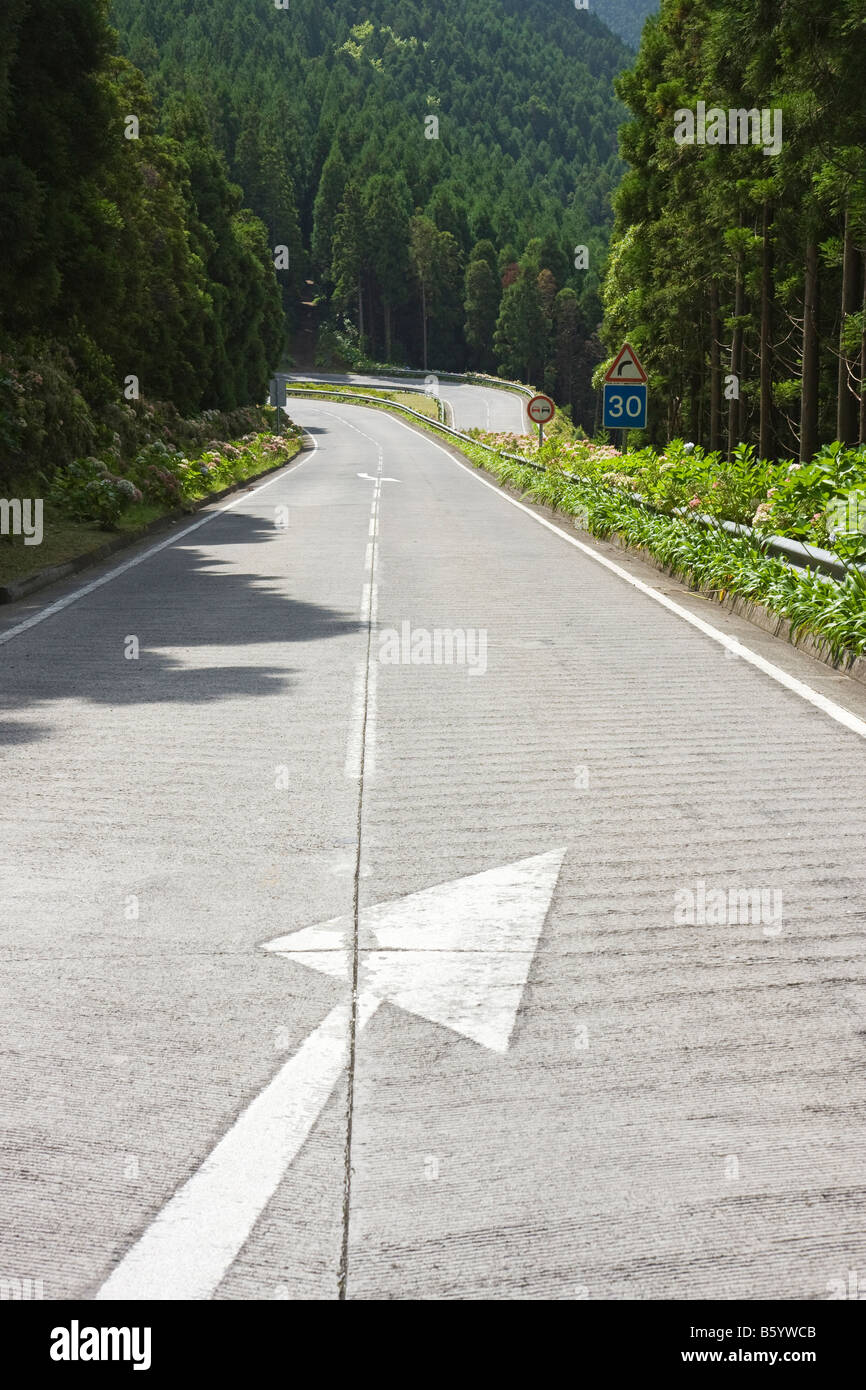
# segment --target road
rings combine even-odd
[[[317,445],[284,471],[197,516],[192,528],[0,612],[4,747],[0,1278],[44,1280],[45,1298],[390,1299],[818,1299],[866,1263],[862,1119],[866,1086],[864,689],[607,545],[580,545],[577,533],[515,503],[430,438],[378,410],[303,400],[291,408]]]
[[[446,404],[447,424],[461,431],[477,428],[492,431],[520,434],[527,433],[530,428],[525,411],[528,398],[517,392],[499,388],[484,387],[467,383],[442,380],[437,377],[436,393]],[[314,373],[300,373],[279,374],[278,379],[288,384],[299,381],[312,381],[373,387],[398,387],[404,390],[413,384],[412,380],[402,376]],[[422,376],[417,379],[418,388],[423,392],[426,377]]]

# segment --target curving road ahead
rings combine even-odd
[[[866,1262],[862,1157],[866,1046],[865,690],[615,550],[588,545],[502,494],[434,441],[379,410],[303,400],[292,407],[317,448],[161,543],[1,613],[4,1048],[0,1060],[0,1273],[44,1281],[45,1297],[296,1298],[817,1299]]]
[[[475,428],[498,432],[527,433],[531,428],[526,416],[526,405],[529,398],[511,390],[443,380],[439,380],[438,394],[448,406],[447,423],[462,431]],[[311,373],[279,374],[277,379],[286,382],[312,381],[378,387],[405,387],[413,385],[413,379],[402,376]],[[423,392],[425,375],[421,374],[417,379],[419,389]]]

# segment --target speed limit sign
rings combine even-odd
[[[605,383],[603,393],[603,427],[609,429],[647,428],[647,386],[643,384],[632,384],[624,386],[616,386],[610,383]]]

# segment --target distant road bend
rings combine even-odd
[[[477,428],[491,431],[523,434],[529,428],[525,412],[527,398],[516,391],[495,387],[485,387],[470,383],[449,381],[437,378],[436,394],[446,403],[448,414],[447,423],[462,431]],[[310,381],[339,385],[368,386],[374,389],[392,387],[406,388],[414,385],[424,394],[426,374],[414,379],[402,376],[314,373],[298,373],[278,374],[277,380],[289,385]]]

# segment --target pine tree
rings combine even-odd
[[[494,337],[494,344],[499,357],[499,372],[507,377],[523,380],[526,384],[535,384],[543,379],[547,333],[547,328],[536,280],[529,272],[524,272],[504,291]]]
[[[357,302],[357,322],[360,344],[363,351],[366,340],[364,313],[364,269],[368,255],[369,233],[361,197],[356,187],[350,183],[345,190],[343,199],[334,221],[330,277],[334,285],[334,302],[342,307],[352,302]]]
[[[338,143],[335,143],[323,167],[314,205],[311,252],[313,264],[319,274],[328,277],[333,259],[333,241],[336,217],[343,200],[349,176],[347,166]]]
[[[412,201],[403,177],[379,174],[370,179],[364,190],[363,201],[369,236],[368,260],[376,281],[383,312],[385,361],[392,361],[392,318],[394,308],[407,297],[409,262],[409,209]]]
[[[490,242],[481,242],[475,247],[474,258],[468,265],[465,278],[465,318],[464,335],[472,353],[472,364],[481,371],[494,372],[496,364],[493,343],[499,313],[502,291],[499,276],[495,268],[495,252],[493,265],[486,249],[494,250]]]

